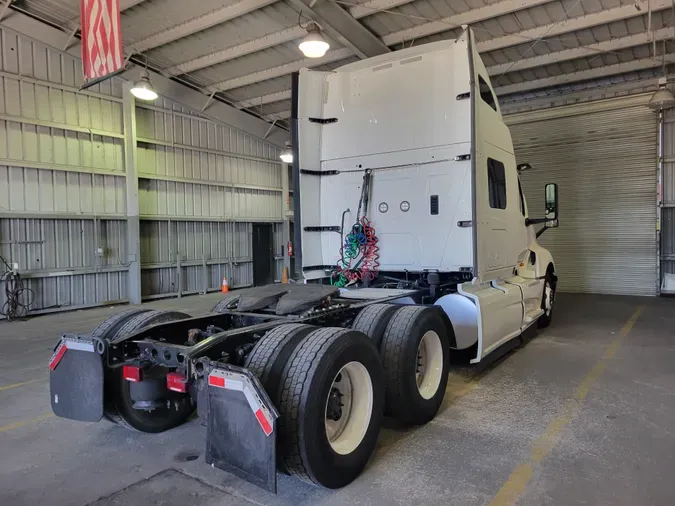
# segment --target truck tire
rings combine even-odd
[[[142,313],[150,312],[150,308],[134,308],[113,315],[108,318],[92,331],[92,338],[99,339],[108,339],[113,337],[124,323],[130,319]],[[116,424],[118,417],[110,399],[106,397],[106,405],[104,408],[104,418]]]
[[[218,302],[213,308],[211,312],[214,313],[223,313],[227,311],[233,303],[239,299],[239,295],[226,295],[223,299]],[[232,308],[236,308],[236,305]]]
[[[360,331],[367,335],[373,342],[378,349],[388,323],[396,311],[400,306],[389,304],[373,304],[364,308],[356,317],[352,325],[352,329]]]
[[[93,330],[92,335],[93,338],[104,339],[114,336],[117,331],[126,321],[139,314],[149,312],[150,308],[134,308],[136,309],[131,309],[112,315]]]
[[[375,448],[383,414],[384,392],[382,369],[376,348],[370,339],[361,332],[338,328],[320,328],[309,334],[293,352],[284,370],[279,405],[279,440],[281,460],[286,471],[304,481],[330,488],[339,488],[351,482],[361,473]]]
[[[292,352],[302,340],[306,336],[318,327],[302,324],[284,324],[275,328],[263,336],[256,344],[249,354],[244,366],[249,369],[260,381],[274,404],[278,406],[278,397],[283,370]]]
[[[409,425],[418,425],[426,423],[434,418],[443,400],[449,372],[449,352],[450,344],[445,323],[440,315],[431,308],[420,306],[406,306],[397,310],[388,324],[380,348],[380,353],[384,371],[387,413],[402,423]]]
[[[147,411],[132,409],[133,402],[130,396],[129,382],[122,377],[122,368],[109,369],[105,382],[105,397],[107,401],[104,407],[104,414],[106,418],[124,427],[142,432],[153,433],[162,432],[179,425],[185,422],[194,410],[191,398],[187,395],[169,392],[170,398],[175,401],[172,408],[159,408],[152,411]],[[168,310],[153,310],[136,315],[123,324],[111,338],[115,340],[152,325],[188,318],[187,314],[181,312]]]
[[[556,285],[555,277],[551,268],[548,268],[545,278],[544,290],[543,290],[541,307],[545,312],[539,317],[537,322],[538,328],[545,328],[549,326],[551,322],[554,308]]]

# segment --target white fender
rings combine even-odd
[[[479,320],[477,308],[474,302],[468,298],[458,293],[453,293],[441,297],[433,304],[441,307],[451,321],[455,335],[456,343],[456,349],[465,349],[470,347],[478,341],[479,329],[478,331]]]

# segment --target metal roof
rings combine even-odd
[[[456,38],[465,23],[474,29],[478,47],[502,104],[523,104],[531,101],[614,85],[624,93],[643,90],[662,74],[662,65],[675,62],[675,5],[672,0],[264,0],[202,0],[190,3],[184,0],[120,0],[124,50],[145,54],[151,67],[165,75],[187,83],[249,112],[282,124],[290,115],[290,73],[306,66],[329,70],[365,57],[438,40]],[[79,23],[79,0],[16,0],[9,8],[20,10],[75,34]],[[315,19],[332,48],[323,59],[306,59],[296,46],[306,32],[301,25]]]

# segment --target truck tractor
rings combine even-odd
[[[545,207],[540,217],[530,217],[518,177],[527,164],[517,165],[510,134],[469,28],[457,40],[422,45],[359,61],[329,72],[305,70],[293,75],[291,137],[294,154],[295,236],[297,282],[256,287],[228,292],[208,316],[192,317],[184,312],[133,308],[113,316],[87,335],[63,334],[49,363],[52,410],[60,417],[89,422],[105,419],[124,427],[150,433],[164,432],[186,422],[196,410],[206,430],[205,462],[275,492],[278,470],[327,488],[345,487],[361,473],[375,448],[383,415],[412,426],[432,421],[442,404],[453,354],[476,365],[517,342],[527,329],[549,326],[553,313],[557,279],[552,255],[536,241],[545,229],[558,226],[558,196],[556,184],[545,185]]]

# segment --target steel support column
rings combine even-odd
[[[288,276],[292,276],[290,269],[290,257],[288,254],[287,246],[290,240],[290,236],[289,203],[290,199],[289,182],[289,165],[283,162],[281,166],[282,192],[282,241],[284,246],[283,261],[283,266],[287,268]]]
[[[137,146],[135,100],[130,91],[133,85],[133,81],[125,81],[123,89],[123,110],[124,136],[126,183],[127,240],[127,252],[128,274],[127,283],[129,304],[141,304],[141,274],[140,249],[139,190],[137,172]]]

